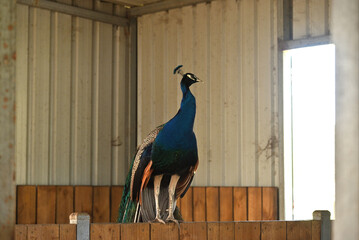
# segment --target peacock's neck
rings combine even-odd
[[[196,103],[195,98],[187,86],[187,89],[183,89],[183,97],[181,103],[181,107],[177,113],[170,121],[166,123],[163,129],[157,137],[156,142],[161,145],[166,146],[173,149],[180,148],[188,148],[192,147],[194,139],[192,139],[194,135],[193,132],[194,121],[196,112]]]

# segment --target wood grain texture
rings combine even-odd
[[[259,187],[248,187],[248,220],[262,220],[262,189]]]
[[[277,220],[279,219],[278,212],[278,189],[273,187],[263,187],[262,190],[262,219],[260,220]]]
[[[321,238],[321,222],[319,221],[312,221],[312,240],[320,240]]]
[[[174,223],[163,225],[158,223],[154,223],[150,225],[151,231],[151,240],[159,240],[163,239],[174,240],[179,240],[179,230],[178,226]]]
[[[208,222],[207,225],[207,232],[208,240],[212,240],[229,239],[227,240],[235,239],[235,233],[234,222]]]
[[[269,240],[286,239],[286,222],[282,221],[272,221],[268,222],[262,222],[261,225],[261,240]]]
[[[248,220],[247,211],[247,188],[243,187],[234,187],[233,190],[233,215],[234,221],[244,221]]]
[[[93,188],[90,186],[75,186],[75,198],[74,202],[75,206],[75,212],[85,212],[89,214],[91,218],[91,222],[93,220],[92,216],[93,202]]]
[[[219,221],[219,189],[216,187],[206,187],[206,221]]]
[[[261,240],[261,227],[260,222],[236,222],[235,225],[235,239],[258,240]]]
[[[20,224],[35,224],[36,222],[36,186],[17,186],[17,223]]]
[[[288,221],[287,224],[286,233],[287,231],[286,239],[289,240],[299,240],[312,239],[312,221]]]
[[[52,224],[56,222],[56,187],[54,186],[38,186],[37,189],[37,224]]]
[[[181,199],[180,200],[180,208],[182,216],[184,221],[188,222],[193,221],[193,210],[194,212],[193,205],[193,188],[190,187],[183,198]]]
[[[150,224],[148,223],[140,223],[138,224],[122,224],[121,227],[121,239],[125,239],[142,240],[150,240]]]
[[[69,223],[69,217],[72,212],[74,212],[74,188],[71,186],[57,186],[56,189],[56,223],[60,224]]]
[[[222,221],[233,221],[233,188],[231,187],[219,187],[219,202],[220,204],[219,209],[220,213],[219,220]]]
[[[111,216],[110,217],[110,221],[114,223],[117,222],[118,215],[118,211],[120,204],[122,196],[123,188],[123,186],[111,186],[111,208],[110,212]]]
[[[108,239],[119,240],[121,239],[120,234],[120,224],[104,224],[94,223],[92,224],[91,225],[91,231],[90,229],[91,235],[91,240],[104,239]]]
[[[76,240],[76,235],[77,231],[76,229],[76,225],[72,224],[60,224],[60,240]]]
[[[206,188],[204,187],[193,187],[193,221],[206,221]]]
[[[207,224],[204,222],[195,222],[197,223],[191,222],[193,223],[184,223],[180,224],[180,239],[183,240],[188,240],[192,239],[205,240],[207,237]]]
[[[106,186],[95,186],[93,189],[93,222],[96,223],[100,223],[109,222],[110,220],[110,187]]]
[[[15,235],[14,233],[15,240],[25,240],[29,239],[27,237],[27,225],[26,225],[20,224],[22,225],[15,225]]]
[[[46,240],[51,239],[59,239],[60,236],[59,231],[59,225],[55,224],[38,224],[34,225],[28,225],[28,239]]]

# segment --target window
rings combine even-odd
[[[312,219],[312,211],[317,210],[329,210],[334,219],[335,189],[335,46],[331,44],[284,51],[283,56],[284,77],[283,81],[284,111],[284,150],[285,184],[285,218],[291,220]]]

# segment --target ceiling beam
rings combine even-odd
[[[129,11],[129,15],[135,17],[140,16],[146,14],[169,10],[171,9],[178,8],[190,5],[194,5],[200,3],[214,1],[212,0],[166,0],[168,1],[163,1],[145,5],[142,7],[135,7],[128,10]]]
[[[102,0],[100,1],[107,2],[119,5],[130,6],[137,6],[135,7],[144,6],[143,1],[139,0]]]
[[[298,48],[314,46],[328,44],[332,43],[332,40],[330,35],[323,35],[325,36],[312,37],[294,40],[280,41],[279,42],[279,50],[283,51],[286,50],[294,49]]]
[[[121,26],[127,26],[130,21],[126,18],[112,15],[82,8],[72,6],[60,3],[50,1],[46,0],[17,0],[17,3],[27,5],[32,7],[36,7],[44,9],[49,10],[80,17],[111,24]]]

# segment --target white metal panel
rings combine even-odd
[[[331,0],[293,0],[293,39],[299,39],[309,37],[314,37],[319,36],[328,35],[330,31],[330,11]]]
[[[25,184],[27,180],[27,136],[28,120],[27,122],[28,114],[27,110],[28,92],[28,50],[28,41],[23,41],[23,39],[28,39],[28,27],[29,11],[27,6],[18,5],[16,11],[17,18],[16,35],[21,37],[17,37],[16,40],[17,60],[16,62],[17,66],[23,66],[16,68],[16,127],[16,145],[15,149],[16,169],[16,184]]]
[[[127,171],[127,163],[134,150],[132,144],[126,142],[134,138],[135,130],[130,128],[133,117],[130,113],[134,98],[133,92],[128,92],[133,87],[129,79],[129,34],[128,29],[86,19],[18,4],[17,9],[19,16],[17,24],[19,27],[17,31],[19,36],[17,43],[17,54],[20,59],[17,63],[17,122],[16,153],[18,177],[17,184],[124,184]],[[114,10],[112,4],[88,1],[73,1],[75,6],[111,13],[119,14],[123,11],[117,6]],[[71,4],[70,0],[58,0],[65,4]]]
[[[200,164],[194,181],[194,185],[279,185],[278,131],[278,112],[277,56],[278,1],[225,0],[199,4],[156,14],[145,15],[139,18],[139,72],[138,99],[141,103],[138,109],[138,122],[139,126],[138,141],[142,141],[148,132],[159,124],[167,121],[177,112],[182,95],[179,89],[179,78],[167,80],[175,66],[182,63],[186,72],[192,72],[204,80],[204,84],[197,84],[191,87],[197,101],[197,113],[195,121],[195,130],[198,140]],[[155,50],[158,43],[168,46],[166,52]],[[157,108],[162,108],[165,113],[160,112]],[[162,68],[155,68],[156,64]],[[152,77],[157,74],[158,78]]]

